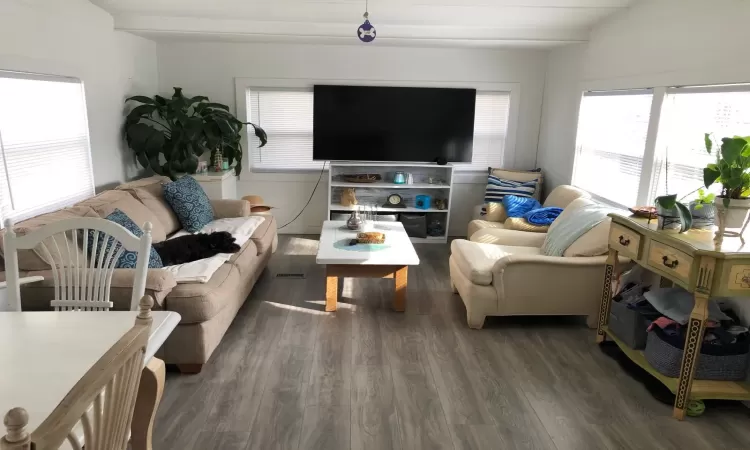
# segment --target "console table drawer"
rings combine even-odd
[[[688,285],[690,281],[690,273],[693,262],[693,257],[681,251],[656,241],[651,241],[649,247],[647,261],[648,265],[663,272],[670,274]]]
[[[641,235],[635,231],[617,224],[612,223],[610,227],[609,244],[611,248],[618,251],[622,255],[634,259],[638,259],[640,256],[640,251]]]

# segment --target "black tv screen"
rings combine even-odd
[[[314,119],[313,160],[393,161],[432,162],[439,158],[444,158],[450,162],[470,162],[472,155],[476,93],[473,89],[392,87],[315,85],[314,90]]]

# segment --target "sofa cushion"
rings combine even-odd
[[[493,222],[497,222],[501,223],[505,221],[508,217],[507,212],[503,204],[498,202],[491,202],[487,203],[483,209],[483,219],[487,221]]]
[[[272,215],[259,215],[267,220],[260,224],[251,237],[252,240],[257,248],[257,255],[272,250],[274,239],[277,233],[277,222]]]
[[[463,274],[474,283],[480,285],[491,285],[493,280],[493,274],[492,270],[496,262],[503,257],[514,254],[535,255],[540,254],[540,249],[535,247],[521,247],[478,243],[460,239],[456,239],[451,244],[451,254]]]
[[[504,223],[495,222],[486,220],[473,220],[468,224],[467,238],[470,239],[473,234],[480,230],[489,228],[498,229],[506,229]]]
[[[570,185],[560,185],[553,189],[547,197],[543,204],[546,207],[555,207],[566,208],[573,200],[580,198],[590,198],[590,193]]]
[[[99,217],[93,209],[87,206],[74,206],[38,216],[15,224],[14,229],[19,236],[24,235],[50,224],[61,220],[85,217]],[[50,268],[50,262],[41,244],[31,250],[19,250],[18,255],[18,262],[19,270],[23,271],[46,270]],[[69,238],[66,246],[59,238],[56,246],[51,237],[43,242],[53,258],[60,261],[60,257],[68,259],[67,248],[77,248],[79,260],[83,260],[83,255],[80,249]],[[5,255],[2,237],[6,230],[1,230],[0,235],[0,254]],[[71,256],[74,261],[76,256]]]
[[[169,182],[169,178],[161,176],[153,176],[120,185],[114,189],[128,192],[150,210],[161,224],[166,234],[169,235],[181,229],[179,220],[174,212],[165,199],[162,184]]]
[[[76,206],[87,206],[92,208],[100,218],[105,218],[118,209],[126,214],[141,230],[146,222],[152,222],[152,242],[162,242],[166,237],[166,233],[162,224],[148,208],[127,192],[115,190],[107,190],[93,197],[76,204]]]
[[[163,185],[164,197],[177,216],[184,230],[193,233],[200,231],[204,226],[214,220],[213,208],[208,197],[203,189],[200,185],[192,176],[187,175],[175,181]]]
[[[611,222],[611,218],[609,217],[581,236],[568,247],[563,254],[564,257],[572,257],[595,256],[606,254],[608,251],[608,241]]]
[[[243,283],[239,270],[233,264],[225,263],[220,267],[206,283],[193,283],[177,284],[166,298],[166,309],[181,314],[180,324],[201,323],[209,320],[218,314],[226,305],[228,300],[236,296],[236,292]]]

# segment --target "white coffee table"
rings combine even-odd
[[[406,303],[406,292],[408,277],[408,266],[419,265],[419,258],[401,222],[376,222],[371,231],[383,232],[387,236],[383,245],[366,245],[348,246],[349,242],[356,237],[357,232],[348,230],[345,221],[325,221],[323,225],[316,259],[316,263],[326,265],[326,311],[335,311],[337,307],[338,285],[338,277],[394,278],[395,291],[393,307],[397,311],[404,311]]]

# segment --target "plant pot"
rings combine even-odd
[[[717,211],[717,215],[724,214],[723,220],[725,228],[742,228],[747,217],[748,212],[750,209],[750,198],[738,199],[730,199],[729,208],[724,208],[723,198],[716,197],[715,204]]]
[[[701,204],[695,201],[689,203],[689,207],[693,220],[691,229],[711,229],[713,226],[716,219],[716,206],[713,204]],[[698,208],[696,207],[702,205]]]
[[[682,226],[680,217],[676,208],[666,209],[659,205],[657,205],[658,230],[676,232],[680,232]]]

